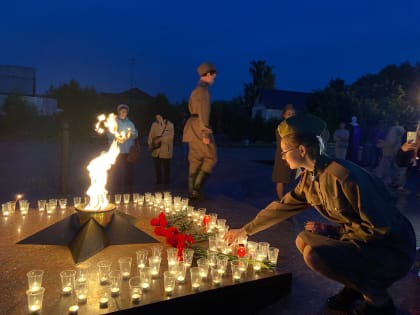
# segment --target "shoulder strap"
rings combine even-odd
[[[168,120],[165,120],[165,126],[160,136],[164,136],[163,135],[167,127]]]

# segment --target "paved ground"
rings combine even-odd
[[[66,188],[60,180],[60,151],[58,146],[47,144],[38,144],[0,143],[0,203],[10,200],[18,193],[24,193],[27,199],[34,202],[40,198],[50,198],[61,196],[61,191],[65,188],[68,197],[83,195],[89,185],[89,179],[85,168],[89,161],[105,148],[95,144],[72,146],[70,152],[70,169]],[[238,227],[254,217],[257,212],[274,198],[275,192],[271,177],[274,148],[219,148],[219,163],[205,185],[206,200],[199,205],[207,208],[209,212],[215,212],[226,219],[230,227]],[[292,272],[293,276],[292,294],[288,297],[262,311],[260,315],[273,314],[291,315],[340,314],[324,307],[325,299],[340,289],[340,285],[316,274],[307,268],[294,245],[294,239],[302,228],[304,221],[320,219],[319,215],[312,209],[254,236],[250,239],[267,241],[280,249],[278,268],[287,272]],[[136,190],[140,192],[153,191],[169,191],[186,197],[187,164],[185,161],[182,146],[177,146],[172,164],[172,184],[168,187],[155,187],[152,161],[145,147],[143,149],[141,161],[136,167]],[[409,310],[415,306],[420,307],[420,277],[417,277],[417,270],[414,266],[409,274],[391,288],[391,293],[399,310],[397,314],[410,314]],[[420,247],[420,210],[419,201],[415,194],[419,180],[420,174],[414,174],[408,178],[407,188],[409,193],[397,194],[399,207],[407,216],[415,226]]]

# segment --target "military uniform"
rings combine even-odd
[[[183,136],[183,142],[188,142],[189,146],[188,161],[189,159],[189,175],[196,173],[200,168],[207,173],[211,173],[213,168],[217,161],[217,152],[212,131],[209,126],[209,122],[211,109],[209,86],[207,83],[200,81],[192,93],[189,100],[189,106],[190,117],[188,118],[184,127]],[[210,137],[210,144],[203,144],[203,137]]]
[[[342,276],[344,283],[359,289],[363,292],[363,287],[386,288],[406,274],[414,262],[416,246],[414,230],[411,224],[396,208],[389,192],[380,180],[356,165],[347,161],[335,161],[322,154],[317,161],[314,172],[304,170],[297,186],[280,201],[273,202],[264,209],[249,223],[244,226],[245,231],[250,235],[254,234],[286,219],[302,211],[312,207],[328,220],[341,226],[341,233],[338,239],[305,231],[299,235],[319,256],[330,270]]]
[[[217,162],[217,150],[211,128],[209,124],[211,108],[211,103],[208,83],[200,80],[197,86],[192,92],[190,97],[188,106],[190,115],[184,126],[183,133],[183,142],[188,142],[189,180],[189,192],[192,199],[198,198],[198,193],[206,176],[212,172],[213,168]],[[197,70],[200,76],[204,75],[210,71],[215,71],[213,65],[204,62]],[[210,141],[207,144],[203,142],[204,137]]]

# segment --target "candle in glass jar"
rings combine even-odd
[[[148,289],[150,285],[148,285],[150,284],[145,282],[141,284],[141,285],[143,289]]]
[[[237,251],[237,255],[240,257],[244,257],[246,254],[246,250],[244,244],[239,244],[238,247]]]
[[[141,295],[138,293],[133,293],[131,297],[132,301],[132,303],[135,303],[136,304],[140,302]]]
[[[185,277],[181,275],[177,276],[177,281],[179,282],[183,282],[185,279]]]
[[[82,304],[85,303],[86,303],[87,299],[87,298],[86,294],[79,294],[78,297],[78,303]]]
[[[128,279],[130,276],[130,272],[123,272],[122,275],[123,280],[124,279]]]
[[[80,283],[85,283],[87,281],[86,276],[82,275],[78,278],[77,282],[78,281]]]
[[[166,287],[165,289],[165,293],[168,295],[172,295],[174,288],[172,287]]]
[[[73,315],[79,314],[78,313],[79,307],[77,305],[73,305],[69,307],[68,312],[69,310],[68,314]]]
[[[41,310],[39,305],[35,304],[29,306],[29,310],[30,314],[38,314],[40,311]]]
[[[100,307],[100,308],[104,308],[108,307],[108,301],[109,301],[107,297],[102,297],[102,299],[101,297],[99,301]]]
[[[120,289],[117,287],[113,287],[112,289],[111,287],[111,292],[112,296],[118,296],[119,294]]]
[[[39,283],[37,282],[33,282],[31,287],[30,290],[31,292],[35,292],[39,291],[41,287]]]
[[[200,287],[200,283],[196,282],[195,282],[190,285],[192,285],[192,289],[194,290],[198,290]]]
[[[64,295],[67,295],[71,293],[72,291],[72,287],[68,286],[64,286],[66,287],[63,287],[62,291]]]
[[[107,283],[108,279],[107,277],[102,277],[101,276],[100,283],[103,284]]]

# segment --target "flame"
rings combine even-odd
[[[87,168],[91,180],[91,184],[86,193],[89,197],[89,203],[85,208],[85,210],[104,210],[108,204],[106,184],[107,184],[107,172],[115,162],[117,157],[120,152],[118,142],[126,141],[127,137],[124,132],[118,134],[118,126],[115,114],[109,114],[107,118],[105,114],[102,114],[97,117],[97,122],[95,126],[95,131],[102,135],[107,129],[117,138],[111,144],[107,152],[103,152],[98,156],[89,162]]]

